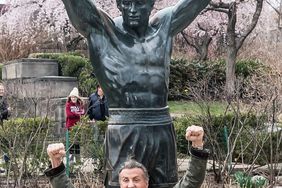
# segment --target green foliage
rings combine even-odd
[[[30,57],[37,58],[42,58],[53,59],[59,62],[59,75],[62,76],[66,76],[77,77],[78,79],[79,85],[79,89],[81,93],[82,96],[88,96],[96,90],[97,80],[97,79],[93,77],[93,68],[88,58],[86,58],[80,54],[75,52],[71,52],[73,53],[43,53],[31,54]]]
[[[186,130],[188,126],[190,126],[194,124],[198,124],[199,120],[196,118],[185,116],[182,117],[173,119],[173,123],[175,128],[176,138],[177,152],[180,153],[184,154],[188,154],[188,143],[185,137]]]
[[[234,178],[235,176],[235,181],[238,183],[241,188],[251,188],[251,176],[249,176],[243,172],[239,171],[235,173]]]
[[[224,88],[225,84],[226,76],[225,70],[226,64],[225,60],[220,60],[200,62],[189,62],[184,59],[172,59],[170,68],[171,72],[170,76],[169,95],[169,100],[190,99],[197,97],[202,94],[202,98],[213,99],[220,99],[224,94]],[[242,98],[250,97],[248,94],[253,92],[253,87],[250,83],[252,77],[261,75],[266,74],[269,68],[265,66],[257,60],[240,60],[236,62],[235,73],[238,80],[242,80],[240,94]]]
[[[83,157],[95,159],[95,163],[96,169],[92,169],[95,171],[96,170],[102,170],[104,159],[104,157],[103,135],[104,135],[108,124],[106,120],[105,122],[100,121],[96,122],[95,125],[93,123],[89,123],[89,119],[87,117],[83,117],[79,123],[75,126],[74,126],[70,132],[70,144],[79,143],[81,150],[81,155],[83,155]],[[94,126],[98,126],[99,132],[99,138],[96,140],[94,140]]]
[[[22,173],[27,176],[27,175],[38,174],[38,171],[42,171],[44,169],[48,166],[48,159],[46,151],[45,140],[49,134],[49,130],[53,130],[53,124],[46,118],[19,118],[15,119],[11,119],[3,122],[1,126],[0,133],[0,143],[1,153],[7,153],[10,158],[10,166],[12,168],[7,171],[17,178]]]
[[[240,117],[231,113],[230,114],[217,116],[212,114],[209,120],[199,116],[184,116],[175,118],[173,122],[175,127],[177,146],[177,151],[180,153],[187,154],[188,151],[187,146],[187,142],[185,138],[185,131],[188,126],[195,125],[199,125],[204,127],[206,134],[206,144],[208,148],[213,149],[213,153],[217,154],[220,160],[224,160],[227,154],[227,142],[226,138],[224,134],[225,125],[227,129],[227,133],[230,137],[229,141],[231,145],[236,145],[232,154],[232,159],[243,162],[251,164],[254,160],[256,164],[266,165],[270,160],[270,154],[271,150],[270,145],[270,139],[272,139],[273,147],[275,151],[274,152],[278,154],[279,149],[277,149],[282,147],[282,143],[277,141],[282,137],[282,131],[274,133],[273,132],[270,138],[270,134],[263,130],[261,130],[264,126],[265,119],[264,115],[259,117],[254,114],[250,113],[246,114],[241,114]],[[282,160],[282,153],[280,152],[278,159]],[[239,133],[239,137],[236,141],[235,139]],[[261,153],[257,156],[258,152],[262,152]]]
[[[186,101],[183,100],[179,101],[168,101],[169,109],[170,109],[170,113],[174,114],[189,115],[194,115],[192,116],[204,114],[203,109],[201,106],[201,105],[205,106],[204,105],[208,104],[210,113],[217,115],[224,114],[228,104],[225,103],[220,101],[215,101],[205,102],[202,104],[200,102],[196,103],[192,101]]]
[[[241,188],[260,188],[265,187],[265,186],[267,183],[266,178],[263,177],[253,178],[249,175],[241,171],[239,171],[234,174],[234,176],[235,180],[240,187]]]
[[[237,76],[245,78],[245,79],[252,76],[252,75],[259,74],[261,70],[262,71],[266,71],[267,69],[267,67],[262,64],[259,60],[252,60],[246,59],[248,60],[241,60],[237,61],[235,69],[235,73]]]
[[[170,86],[169,84],[170,91],[169,96],[169,100],[190,99],[194,97],[196,93],[205,93],[214,97],[219,97],[216,95],[223,91],[222,87],[225,81],[225,74],[224,65],[222,61],[212,62],[190,63],[183,59],[172,59],[171,62],[170,72],[171,70],[170,79]]]

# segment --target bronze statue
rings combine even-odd
[[[110,111],[109,125],[106,135],[106,164],[107,176],[105,182],[106,187],[118,187],[118,171],[125,160],[131,157],[145,165],[150,175],[150,187],[172,187],[177,181],[176,150],[174,128],[168,111],[167,102],[169,79],[169,67],[172,48],[172,37],[189,25],[199,13],[203,9],[207,6],[210,0],[181,0],[174,6],[163,9],[149,19],[155,0],[116,0],[118,8],[123,16],[112,19],[104,12],[95,6],[93,0],[63,0],[70,19],[72,23],[79,32],[86,37],[88,41],[91,61],[94,68],[94,72],[102,88],[108,99]]]

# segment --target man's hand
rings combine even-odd
[[[60,166],[60,165],[62,162],[62,160],[66,153],[65,148],[63,143],[56,143],[54,144],[49,144],[47,148],[47,152],[52,164],[52,168],[56,168],[56,167]]]
[[[93,120],[89,120],[89,123],[94,123],[92,124],[96,123],[95,119],[91,119]]]
[[[203,149],[203,145],[204,145],[203,141],[204,131],[202,127],[193,125],[189,127],[186,130],[186,138],[187,140],[192,142],[192,147],[199,149]]]

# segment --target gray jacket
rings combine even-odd
[[[185,174],[174,187],[175,188],[200,188],[202,183],[203,183],[205,177],[205,173],[207,164],[207,160],[209,153],[207,150],[198,150],[191,148],[191,157],[189,161],[189,165],[187,170]],[[45,171],[45,174],[49,179],[51,183],[53,188],[74,188],[70,180],[66,175],[65,168],[64,164],[62,163],[59,167],[55,168],[50,168]]]

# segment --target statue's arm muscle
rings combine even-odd
[[[180,32],[188,26],[196,17],[208,4],[210,0],[181,0],[173,7],[172,12],[172,16],[170,34],[173,35],[174,35]]]
[[[97,31],[103,30],[102,20],[104,20],[100,17],[102,16],[102,12],[97,8],[92,0],[62,0],[64,4],[67,11],[69,17],[71,21],[74,26],[80,33],[86,37],[90,34],[90,32],[94,29]]]

